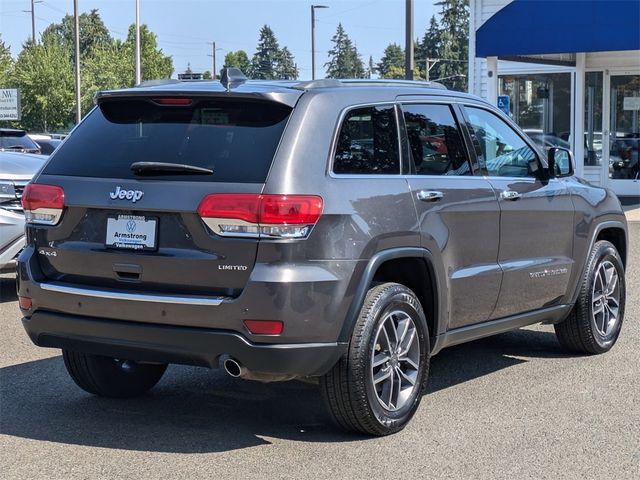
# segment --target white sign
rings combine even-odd
[[[623,110],[627,111],[640,110],[640,97],[624,97],[623,104]]]
[[[20,115],[21,111],[20,104],[20,93],[19,89],[0,89],[0,120],[20,120]]]

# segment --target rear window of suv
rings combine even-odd
[[[107,101],[94,110],[62,144],[44,170],[44,174],[105,178],[155,178],[196,181],[219,182],[260,183],[265,181],[282,134],[291,111],[290,107],[275,102],[236,100],[194,99],[190,105],[159,105],[156,99]],[[213,174],[205,175],[185,174],[151,175],[147,173],[140,177],[130,169],[134,162],[156,162],[184,164],[213,170]]]

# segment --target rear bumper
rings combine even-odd
[[[37,346],[59,348],[119,358],[151,362],[184,364],[217,368],[222,355],[228,355],[234,358],[248,369],[256,372],[304,376],[313,376],[325,374],[337,361],[347,348],[346,344],[335,343],[279,344],[253,344],[237,333],[221,330],[109,320],[43,311],[37,311],[29,318],[23,318],[23,326],[31,339]]]

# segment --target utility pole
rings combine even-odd
[[[320,5],[311,5],[311,46],[312,68],[312,80],[315,80],[315,9],[322,9],[329,8],[328,6]]]
[[[31,12],[32,32],[32,40],[34,44],[36,43],[36,39],[35,18],[35,0],[31,0]]]
[[[136,34],[135,55],[135,83],[140,85],[141,81],[141,59],[140,46],[141,42],[140,37],[140,0],[136,0],[135,25]]]
[[[213,61],[212,78],[214,81],[216,78],[216,41],[212,42],[212,57]]]
[[[76,123],[81,122],[81,99],[80,90],[81,86],[80,73],[80,44],[79,39],[80,35],[79,30],[78,4],[78,0],[74,0],[74,27],[75,59],[75,71],[76,105]]]

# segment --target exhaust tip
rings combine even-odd
[[[223,365],[225,372],[232,377],[237,378],[241,376],[242,370],[240,364],[235,360],[231,358],[224,359]]]

